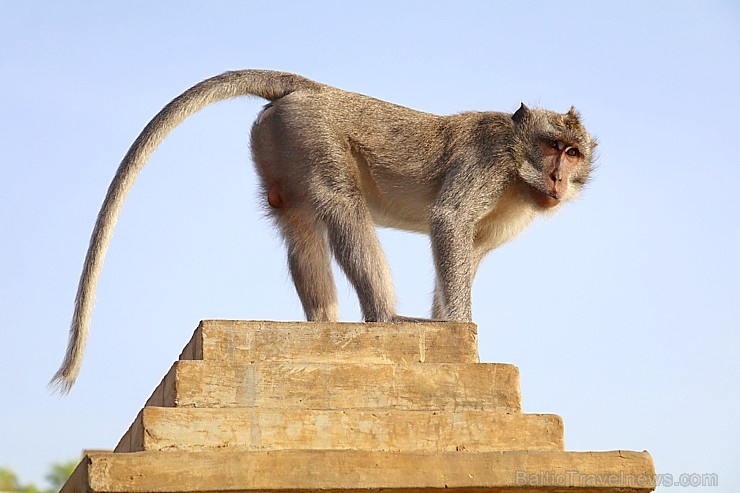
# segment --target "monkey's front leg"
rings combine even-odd
[[[473,224],[461,218],[454,208],[442,207],[434,207],[431,212],[430,223],[430,230],[432,251],[436,269],[436,279],[435,295],[432,317],[452,321],[472,322],[472,312],[473,242]]]

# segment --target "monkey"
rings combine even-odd
[[[69,392],[78,375],[90,325],[95,289],[112,232],[126,195],[150,155],[166,136],[189,116],[215,102],[242,96],[254,96],[268,100],[251,127],[250,145],[264,205],[286,245],[288,269],[308,321],[338,321],[339,309],[331,262],[333,257],[356,290],[364,322],[421,321],[398,315],[390,270],[374,228],[380,226],[428,234],[436,275],[430,319],[472,322],[472,281],[484,255],[515,237],[538,215],[551,213],[578,196],[590,177],[597,142],[582,125],[580,114],[572,107],[564,114],[521,104],[514,113],[470,111],[442,117],[326,85],[292,73],[252,69],[225,72],[194,85],[166,105],[143,129],[120,163],[96,219],[77,290],[66,356],[50,383],[63,393]]]

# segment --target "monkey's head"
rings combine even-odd
[[[581,123],[579,113],[572,107],[565,115],[537,108],[531,109],[522,103],[520,107],[512,116],[514,124],[514,144],[511,150],[521,178],[529,187],[533,199],[539,207],[548,209],[578,197],[582,188],[589,178],[592,167],[594,150],[598,141],[589,135]]]

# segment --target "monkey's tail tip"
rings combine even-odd
[[[47,385],[50,390],[53,394],[58,394],[62,396],[68,395],[70,391],[75,382],[75,378],[71,376],[65,374],[65,373],[61,368],[52,378]]]

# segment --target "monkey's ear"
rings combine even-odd
[[[517,123],[519,123],[526,119],[531,113],[531,111],[522,101],[519,108],[512,116],[512,119]]]

